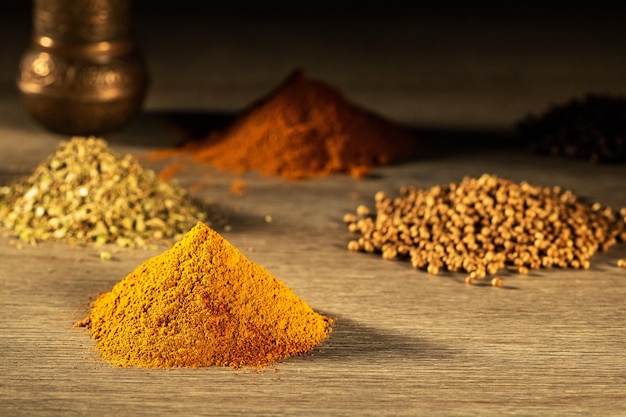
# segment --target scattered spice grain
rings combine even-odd
[[[617,262],[617,266],[621,268],[626,268],[626,259],[618,259]]]
[[[230,192],[237,195],[243,195],[247,186],[247,184],[244,180],[240,179],[236,179],[231,183],[230,188]]]
[[[174,163],[168,165],[161,170],[159,171],[157,175],[160,180],[165,182],[169,181],[172,177],[178,173],[183,170],[184,166],[180,163]]]
[[[539,116],[529,115],[516,124],[516,129],[520,137],[537,153],[584,159],[594,162],[626,162],[626,97],[604,94],[590,94],[581,99],[572,99],[567,102],[554,105]]]
[[[375,194],[376,213],[370,214],[360,206],[355,213],[348,213],[344,217],[350,231],[361,235],[348,243],[348,250],[381,253],[384,259],[409,258],[413,266],[435,275],[442,270],[466,272],[468,284],[504,269],[513,269],[525,275],[531,269],[557,267],[590,268],[589,258],[598,250],[606,250],[619,241],[626,241],[626,208],[618,212],[599,203],[588,205],[581,202],[573,192],[556,187],[538,187],[525,182],[518,183],[484,173],[480,178],[465,177],[461,182],[434,186],[428,189],[401,187],[399,197],[391,198],[381,191]]]
[[[101,251],[99,254],[101,260],[103,260],[108,261],[112,259],[112,253],[108,251]]]
[[[210,164],[220,169],[237,172],[255,170],[269,176],[280,176],[287,179],[301,179],[345,172],[358,179],[366,176],[371,167],[385,165],[404,160],[414,155],[418,149],[415,138],[405,130],[381,117],[358,107],[350,102],[336,89],[320,81],[307,78],[303,71],[295,71],[277,89],[242,113],[225,131],[211,133],[205,141],[188,143],[183,148],[195,162]]]
[[[264,268],[246,259],[239,251],[216,232],[202,223],[198,223],[178,242],[162,254],[147,260],[106,293],[99,296],[87,318],[75,325],[89,327],[103,358],[115,365],[143,367],[264,366],[274,361],[306,353],[328,337],[332,320],[319,314]]]
[[[132,155],[118,155],[110,150],[105,140],[93,137],[76,137],[60,142],[56,151],[38,166],[30,176],[18,179],[12,184],[0,190],[0,218],[8,233],[28,243],[49,240],[63,241],[74,244],[99,244],[114,243],[120,246],[142,247],[155,240],[178,239],[199,220],[206,220],[208,208],[191,199],[187,193],[175,184],[160,181],[152,170],[144,169]]]

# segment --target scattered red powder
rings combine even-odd
[[[169,165],[168,165],[161,170],[158,174],[158,178],[162,181],[167,181],[170,179],[184,168],[184,166],[180,163],[173,163]]]
[[[240,179],[235,179],[231,184],[230,188],[230,192],[234,194],[241,195],[243,195],[247,185],[246,182]]]

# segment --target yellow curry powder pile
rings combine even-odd
[[[184,148],[195,162],[210,164],[220,169],[238,172],[255,170],[269,176],[280,176],[287,179],[299,179],[346,172],[356,178],[368,175],[370,167],[385,165],[407,159],[416,153],[418,147],[414,137],[404,130],[379,116],[358,107],[347,100],[339,91],[320,81],[308,79],[302,71],[296,71],[287,78],[283,84],[265,98],[254,104],[222,132],[214,132],[204,141],[187,143]]]
[[[478,178],[466,177],[460,182],[423,189],[402,186],[399,197],[391,198],[381,191],[375,195],[376,213],[371,216],[368,208],[362,204],[355,212],[344,215],[350,231],[360,234],[359,239],[350,241],[348,245],[349,250],[381,253],[384,259],[408,258],[414,267],[436,274],[442,270],[463,271],[468,274],[466,282],[471,283],[506,268],[526,275],[530,269],[557,267],[590,268],[589,258],[598,250],[606,250],[619,241],[626,241],[626,208],[616,211],[597,202],[591,205],[584,204],[573,192],[556,187],[538,187],[525,182],[517,183],[510,180],[484,174]],[[492,283],[501,285],[501,281],[495,279]]]
[[[178,242],[162,254],[148,260],[114,286],[112,290],[99,296],[86,320],[78,324],[88,326],[104,359],[116,365],[141,367],[264,366],[274,361],[305,353],[328,337],[331,320],[315,312],[310,306],[264,268],[246,259],[239,251],[216,232],[202,223],[198,223]]]
[[[38,241],[55,240],[78,244],[99,244],[114,243],[120,246],[145,247],[150,241],[165,239],[178,239],[198,221],[206,219],[208,206],[204,207],[174,183],[161,182],[152,170],[144,169],[132,155],[118,155],[110,150],[105,140],[92,137],[75,137],[70,140],[60,142],[56,151],[40,164],[30,176],[18,179],[7,187],[0,187],[0,222],[10,234],[26,242],[34,243]]]

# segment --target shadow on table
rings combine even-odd
[[[122,131],[104,136],[111,142],[123,143],[128,145],[152,147],[177,147],[185,142],[205,139],[211,132],[218,131],[228,126],[239,113],[228,112],[192,110],[187,111],[173,110],[145,111],[135,122]],[[492,129],[432,127],[404,126],[406,130],[413,134],[418,142],[423,145],[423,151],[416,157],[420,159],[460,154],[473,154],[487,151],[502,150],[518,151],[526,148],[512,131],[496,130]]]
[[[366,360],[382,360],[392,358],[399,358],[407,360],[420,360],[443,359],[449,358],[455,354],[454,350],[447,347],[438,346],[422,338],[388,332],[361,324],[346,318],[338,318],[328,339],[310,353],[315,356],[315,360],[339,361],[344,362],[349,359]]]
[[[27,176],[31,174],[31,172],[25,171],[21,171],[19,172],[0,169],[0,187],[10,185],[14,181],[24,176]]]
[[[176,111],[160,110],[158,111],[146,111],[136,120],[121,131],[109,134],[103,135],[110,143],[122,143],[126,145],[162,148],[175,148],[188,141],[200,140],[207,137],[209,133],[220,130],[227,126],[235,117],[235,113],[199,111],[194,110],[184,111]]]
[[[426,159],[442,157],[454,155],[474,155],[492,151],[507,152],[526,152],[528,148],[524,143],[513,131],[509,131],[490,129],[469,128],[465,129],[440,127],[436,128],[427,128],[416,126],[407,128],[423,146],[423,153],[419,154],[419,159]]]

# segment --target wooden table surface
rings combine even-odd
[[[540,270],[526,277],[504,274],[505,288],[465,286],[462,274],[431,275],[412,269],[407,262],[382,260],[379,256],[348,252],[345,245],[351,236],[340,217],[361,203],[371,204],[376,190],[394,193],[403,183],[427,187],[486,172],[539,184],[568,186],[578,194],[618,207],[626,206],[623,166],[595,166],[580,162],[560,162],[502,151],[469,155],[444,155],[396,167],[375,170],[376,177],[359,181],[343,176],[294,183],[248,174],[243,178],[249,186],[241,197],[228,192],[233,176],[202,167],[191,168],[177,178],[184,186],[200,181],[207,186],[197,195],[214,200],[229,215],[231,230],[222,234],[252,260],[264,266],[318,310],[338,319],[331,337],[310,355],[289,359],[261,371],[214,368],[159,370],[113,368],[99,360],[87,330],[71,326],[88,312],[88,301],[100,292],[107,291],[146,258],[162,251],[113,249],[112,261],[100,260],[97,249],[48,244],[19,249],[0,239],[1,312],[0,327],[1,372],[0,407],[3,415],[229,415],[247,412],[262,415],[291,414],[486,415],[523,414],[618,415],[626,411],[626,351],[623,344],[626,321],[626,270],[615,267],[616,259],[626,256],[626,244],[594,256],[591,270]],[[138,148],[133,151],[140,157],[147,150]]]
[[[331,337],[309,355],[288,359],[262,370],[217,368],[156,370],[112,367],[99,359],[87,330],[71,326],[86,315],[90,299],[109,289],[145,259],[162,251],[111,248],[113,260],[101,261],[98,249],[47,243],[19,249],[0,238],[0,416],[287,415],[626,415],[626,350],[624,346],[626,270],[615,267],[617,258],[626,257],[624,243],[593,257],[591,270],[539,270],[525,276],[503,274],[505,288],[465,286],[462,274],[429,275],[401,262],[345,250],[351,235],[340,218],[361,203],[372,206],[374,192],[382,190],[394,195],[402,184],[428,187],[486,173],[547,186],[562,185],[580,195],[617,208],[626,206],[625,165],[598,165],[533,156],[507,145],[507,132],[486,136],[473,128],[502,131],[526,111],[540,111],[551,102],[591,90],[624,91],[624,38],[615,25],[604,25],[602,35],[582,43],[568,43],[567,36],[582,40],[571,21],[563,27],[525,25],[525,38],[506,24],[451,19],[413,23],[405,18],[384,26],[377,41],[361,43],[357,34],[369,33],[370,26],[359,20],[334,41],[337,27],[327,23],[319,38],[306,22],[269,20],[234,32],[227,19],[210,19],[183,28],[174,39],[158,28],[168,19],[158,16],[139,27],[155,78],[145,113],[129,130],[109,136],[114,149],[143,157],[152,147],[175,143],[178,130],[173,128],[173,117],[204,120],[221,109],[230,112],[245,105],[279,81],[295,65],[304,63],[313,74],[345,89],[357,102],[402,122],[419,126],[471,127],[473,132],[457,132],[452,139],[423,132],[423,141],[453,144],[411,163],[375,170],[372,178],[357,180],[342,175],[294,183],[245,173],[246,191],[240,196],[228,191],[235,176],[195,165],[175,177],[182,185],[205,184],[197,196],[212,200],[228,217],[231,229],[222,234],[252,260],[264,266],[317,310],[338,319]],[[29,34],[14,26],[14,37],[0,36],[2,50],[0,74],[0,182],[31,171],[63,139],[36,126],[20,106],[13,87],[14,69]],[[257,34],[270,50],[253,47]],[[420,29],[438,36],[423,39]],[[371,50],[383,54],[369,60]]]

